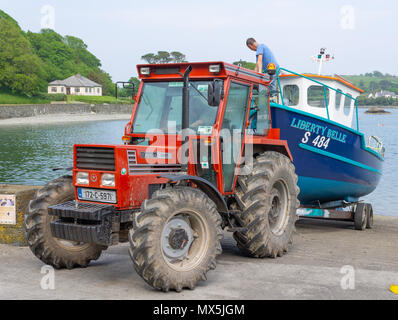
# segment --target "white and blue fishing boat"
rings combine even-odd
[[[281,67],[277,72],[277,79],[279,86],[279,93],[278,102],[271,103],[271,113],[273,126],[280,128],[280,139],[288,141],[289,146],[299,179],[298,184],[300,188],[299,199],[302,205],[301,215],[316,217],[325,217],[338,218],[343,217],[343,208],[349,207],[346,216],[353,219],[354,208],[360,203],[360,198],[369,194],[374,191],[378,184],[382,175],[382,167],[384,159],[384,148],[380,139],[372,135],[366,140],[364,135],[360,130],[357,98],[363,91],[348,81],[339,76],[322,76],[320,67],[319,74],[299,74]],[[321,63],[330,57],[322,49],[319,58]],[[372,210],[371,205],[367,205],[368,213]],[[338,208],[338,212],[326,210]]]

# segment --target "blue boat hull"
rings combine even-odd
[[[299,199],[303,205],[342,200],[353,202],[375,190],[381,178],[383,157],[374,151],[366,147],[365,139],[362,133],[334,122],[291,108],[271,103],[271,110],[272,124],[274,128],[280,128],[280,140],[287,140],[299,178],[298,182],[300,189]]]

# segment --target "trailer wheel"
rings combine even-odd
[[[364,203],[358,203],[355,211],[354,218],[354,226],[356,230],[365,230],[367,225],[367,217],[368,205]]]
[[[368,229],[372,229],[374,224],[373,211],[372,205],[370,203],[368,204],[367,205],[367,221],[366,228]]]
[[[266,257],[274,257],[281,256],[288,251],[288,245],[292,243],[292,238],[295,227],[295,223],[297,219],[296,212],[300,204],[298,200],[299,189],[297,185],[298,178],[295,172],[295,168],[289,158],[277,152],[266,152],[254,159],[252,171],[246,176],[239,176],[235,197],[240,208],[242,210],[241,219],[246,230],[234,232],[234,237],[240,250],[249,256],[261,258]]]
[[[129,252],[136,271],[148,284],[157,289],[164,291],[175,290],[179,292],[186,288],[193,289],[200,280],[206,280],[206,275],[209,270],[216,268],[216,258],[222,251],[220,242],[223,236],[221,225],[221,218],[214,203],[200,190],[189,187],[171,187],[156,191],[150,200],[145,200],[141,208],[141,212],[136,219],[136,226],[129,232],[130,248]]]
[[[48,207],[52,205],[63,203],[74,199],[74,191],[72,177],[66,176],[54,180],[46,184],[43,188],[38,190],[34,199],[30,201],[25,217],[24,224],[25,235],[29,246],[34,255],[46,264],[52,266],[57,269],[66,268],[71,269],[75,267],[86,267],[91,260],[97,260],[105,247],[94,244],[86,243],[78,243],[64,240],[53,237],[50,228],[50,223],[55,217],[48,215]]]

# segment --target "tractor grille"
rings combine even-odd
[[[136,150],[129,150],[127,152],[129,168],[129,174],[134,175],[157,174],[166,173],[181,172],[181,165],[177,164],[137,164]]]
[[[128,150],[127,153],[128,157],[128,161],[129,165],[132,164],[137,164],[136,150]]]
[[[79,169],[99,170],[110,171],[115,171],[115,156],[113,148],[86,147],[76,147],[76,167]]]

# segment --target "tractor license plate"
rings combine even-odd
[[[78,199],[80,200],[84,200],[96,202],[113,203],[117,203],[116,196],[116,191],[100,190],[96,189],[82,188],[78,188]]]

